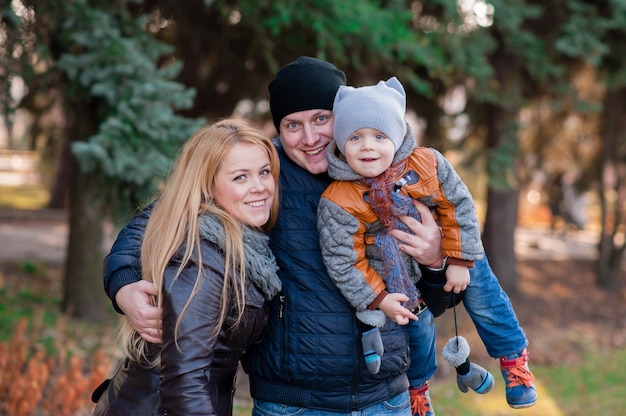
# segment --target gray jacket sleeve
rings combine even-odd
[[[368,284],[364,275],[355,265],[363,262],[367,263],[363,250],[355,250],[354,242],[363,239],[358,220],[336,204],[325,198],[321,198],[318,208],[318,226],[321,250],[328,275],[348,302],[356,309],[358,318],[369,325],[380,326],[384,325],[385,317],[383,311],[372,311],[367,308],[375,299],[376,295],[372,287]]]
[[[451,164],[440,152],[435,149],[431,149],[435,154],[437,161],[437,176],[447,200],[453,207],[454,218],[460,231],[461,248],[463,260],[478,260],[482,258],[484,249],[482,244],[480,226],[477,216],[474,202],[470,192],[466,185],[461,179]],[[445,227],[444,229],[444,239],[447,238]]]

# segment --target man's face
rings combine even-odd
[[[313,109],[292,113],[286,116],[281,120],[280,127],[280,140],[283,148],[288,157],[298,165],[314,175],[328,171],[328,163],[326,155],[326,149],[333,139],[333,116],[331,110]]]

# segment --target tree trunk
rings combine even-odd
[[[596,278],[596,284],[605,289],[619,293],[621,288],[621,279],[623,275],[623,272],[621,267],[624,249],[615,247],[613,240],[609,235],[602,234],[599,245],[600,251],[596,269],[597,273]]]
[[[516,256],[514,248],[514,238],[518,214],[518,190],[502,191],[489,187],[487,194],[488,205],[483,234],[483,241],[490,264],[504,290],[509,293],[514,293],[518,290],[517,285]]]
[[[12,149],[15,147],[13,141],[13,118],[11,115],[5,114],[3,118],[4,118],[4,124],[6,129],[7,145],[6,144],[7,149]],[[11,110],[7,110],[5,111],[9,111]]]
[[[521,73],[521,66],[514,57],[508,55],[501,45],[491,57],[499,89],[500,102],[489,107],[487,125],[488,175],[487,209],[483,234],[483,243],[492,268],[504,290],[510,293],[517,292],[517,281],[516,258],[514,246],[514,237],[518,216],[518,187],[516,165],[518,150],[518,130],[517,117],[522,105],[522,89],[523,81]]]
[[[69,201],[69,237],[64,286],[63,311],[69,313],[75,317],[95,322],[102,322],[108,319],[106,304],[106,298],[102,285],[103,236],[102,203],[97,194],[98,187],[97,182],[92,175],[87,175],[76,169],[72,183]]]
[[[605,95],[603,106],[603,146],[599,174],[599,180],[601,187],[599,194],[601,210],[601,235],[598,247],[599,251],[596,280],[597,285],[609,290],[618,290],[621,286],[621,266],[626,245],[624,230],[626,219],[626,164],[623,159],[626,152],[626,121],[624,117],[626,110],[626,88],[621,88],[616,90],[608,91]]]
[[[48,203],[48,207],[51,208],[61,209],[66,207],[69,191],[69,185],[71,182],[72,166],[73,157],[71,153],[71,144],[69,139],[65,138],[63,141],[62,148],[57,160],[56,171],[50,192],[50,199]]]
[[[515,186],[514,160],[516,155],[510,142],[516,143],[516,122],[514,113],[507,109],[497,106],[490,111],[491,117],[488,121],[487,146],[490,156],[488,164],[489,183],[487,193],[487,208],[482,237],[485,249],[491,266],[504,290],[509,293],[517,293],[517,266],[515,250],[515,232],[518,216],[518,190]]]
[[[71,162],[72,177],[69,193],[69,237],[64,280],[62,310],[77,318],[84,319],[94,322],[102,322],[109,318],[106,297],[102,286],[103,234],[103,218],[102,199],[98,192],[98,174],[81,172],[73,156]],[[66,129],[68,142],[79,140],[85,140],[94,133],[97,125],[94,119],[95,111],[82,103],[76,101],[68,108]]]

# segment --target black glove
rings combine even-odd
[[[465,290],[456,295],[453,291],[446,292],[443,288],[446,283],[446,274],[447,266],[440,270],[432,270],[420,264],[420,268],[422,276],[416,285],[422,298],[429,308],[434,317],[438,317],[444,313],[446,309],[450,308],[460,303],[463,298]]]

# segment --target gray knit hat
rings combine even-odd
[[[385,134],[393,143],[397,152],[406,134],[405,114],[406,110],[406,96],[403,86],[395,76],[386,81],[381,81],[375,85],[356,88],[348,86],[341,86],[336,94],[333,107],[334,127],[334,138],[340,152],[344,153],[344,148],[350,134],[361,128],[374,128]]]

